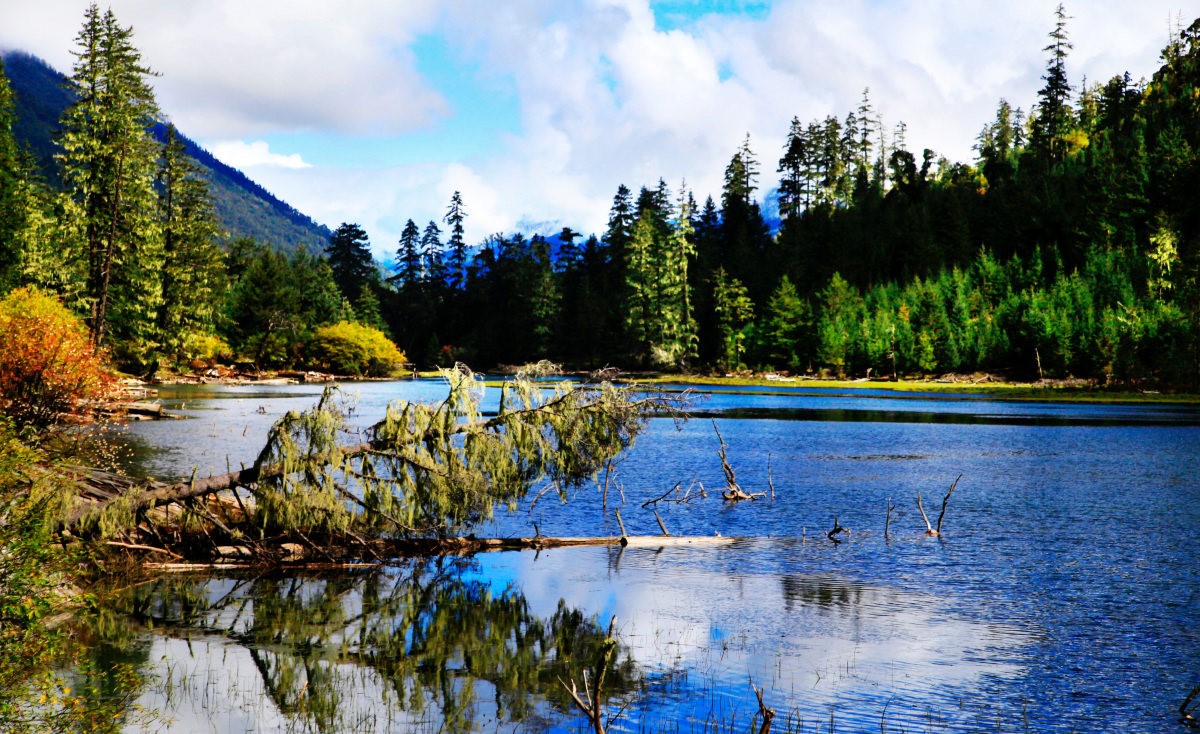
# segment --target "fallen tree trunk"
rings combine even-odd
[[[313,410],[286,415],[275,424],[254,465],[219,475],[164,484],[100,472],[82,472],[80,499],[61,521],[62,536],[106,539],[194,559],[227,555],[284,558],[271,544],[312,548],[327,560],[336,560],[335,546],[353,547],[359,558],[407,552],[471,552],[491,547],[554,547],[555,540],[542,538],[484,541],[458,538],[471,526],[490,518],[494,504],[514,506],[538,479],[560,488],[592,475],[628,445],[651,414],[678,414],[679,398],[640,394],[611,386],[561,385],[553,389],[520,380],[502,386],[497,414],[485,418],[479,409],[484,385],[465,369],[446,372],[451,393],[439,404],[396,403],[388,407],[385,418],[367,430],[366,441],[340,446],[345,413],[334,402],[335,390],[328,390]],[[576,539],[560,539],[558,545],[581,543]]]
[[[523,550],[545,550],[558,548],[592,546],[615,546],[637,548],[659,548],[685,546],[717,547],[736,543],[738,538],[718,536],[634,536],[486,538],[464,537],[374,540],[367,543],[377,561],[362,561],[361,547],[323,548],[320,555],[333,557],[316,559],[318,553],[310,548],[301,552],[285,550],[280,546],[266,547],[257,545],[231,546],[228,555],[214,560],[198,561],[149,562],[143,565],[149,569],[173,572],[286,565],[290,569],[322,569],[376,566],[390,559],[417,556],[448,555],[470,555],[489,552]],[[143,551],[148,554],[163,553],[162,549],[149,546],[123,544],[127,549]]]

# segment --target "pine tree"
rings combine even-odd
[[[334,275],[334,279],[345,298],[352,303],[356,302],[361,296],[363,289],[374,283],[378,277],[366,232],[357,224],[343,223],[335,231],[324,251]]]
[[[423,274],[424,280],[431,290],[440,290],[445,286],[446,276],[443,247],[440,237],[441,231],[435,222],[430,220],[423,232],[420,243]]]
[[[153,188],[158,150],[147,129],[159,111],[147,79],[153,73],[142,63],[140,53],[132,44],[132,28],[121,27],[111,9],[102,15],[94,3],[85,12],[85,22],[76,39],[75,63],[69,85],[77,101],[64,112],[59,140],[62,152],[59,156],[66,196],[65,216],[80,235],[84,280],[90,307],[89,325],[93,341],[105,344],[111,330],[119,356],[136,368],[153,348],[152,339],[162,288],[158,276],[162,263],[161,241],[156,222],[156,198]]]
[[[412,289],[419,285],[422,279],[422,262],[420,246],[420,229],[412,219],[408,219],[399,239],[396,255],[395,273],[390,280],[398,285],[401,290]]]
[[[1065,157],[1067,145],[1067,136],[1074,122],[1070,102],[1071,88],[1067,76],[1065,63],[1067,52],[1073,48],[1066,34],[1066,22],[1069,18],[1065,13],[1064,6],[1060,3],[1055,11],[1056,21],[1055,28],[1050,34],[1051,43],[1042,49],[1050,54],[1046,74],[1042,77],[1046,84],[1038,93],[1039,101],[1031,132],[1030,143],[1033,153],[1052,165],[1061,162]]]
[[[159,207],[163,241],[162,298],[157,319],[160,341],[166,356],[176,358],[189,357],[188,343],[198,338],[213,333],[223,277],[222,255],[216,240],[218,229],[207,182],[201,178],[197,166],[185,153],[183,143],[173,125],[168,125],[158,172]]]
[[[450,229],[450,237],[447,243],[448,255],[448,267],[449,285],[454,289],[460,290],[465,287],[466,282],[467,256],[467,247],[464,237],[464,229],[463,224],[466,214],[460,192],[455,191],[451,197],[451,201],[443,220]]]
[[[753,303],[745,286],[736,278],[729,277],[723,268],[719,268],[713,276],[713,305],[721,347],[720,367],[728,372],[742,368],[742,356],[745,350],[746,328],[753,319]]]
[[[29,172],[12,133],[14,119],[14,102],[12,92],[4,68],[3,60],[0,58],[0,293],[5,293],[16,284],[21,253],[19,240],[26,225],[28,203],[24,191]]]

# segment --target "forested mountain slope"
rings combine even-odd
[[[249,237],[284,252],[302,249],[318,253],[328,241],[331,231],[277,198],[236,169],[223,163],[185,136],[181,135],[186,154],[196,161],[208,182],[220,226],[230,238]],[[72,101],[64,75],[36,57],[17,51],[5,51],[3,55],[5,70],[14,94],[15,117],[13,134],[19,144],[28,150],[44,180],[56,188],[59,183],[59,174],[53,158],[56,151],[54,136],[64,111]],[[165,135],[165,125],[157,125],[154,133],[161,143]]]

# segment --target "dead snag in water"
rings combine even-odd
[[[680,504],[687,504],[697,499],[707,499],[707,494],[702,483],[695,478],[686,490],[681,490],[682,482],[678,482],[671,488],[658,497],[648,500],[640,506],[644,509],[654,509],[659,502],[664,502]],[[699,485],[699,492],[692,491]]]
[[[663,536],[668,537],[671,535],[667,529],[664,522],[659,514],[656,509],[652,511],[662,532]]]
[[[727,460],[727,446],[717,426],[714,418],[712,423],[720,444],[718,454],[721,461],[726,483],[726,488],[722,494],[723,500],[734,502],[745,500],[753,500],[759,497],[765,496],[765,493],[757,493],[753,494],[745,492],[737,483],[734,470]]]
[[[758,734],[769,734],[773,720],[776,715],[776,710],[765,705],[763,694],[765,688],[756,687],[751,678],[750,685],[756,696],[760,714],[762,717],[762,722],[758,730]]]
[[[889,532],[890,528],[890,521],[893,510],[894,511],[895,507],[891,500],[890,496],[887,501],[887,505],[885,523],[885,541],[890,540]]]
[[[943,500],[941,511],[939,515],[936,530],[931,524],[924,510],[920,492],[918,492],[917,503],[919,509],[927,527],[926,535],[931,536],[940,536],[942,524],[949,500],[956,486],[962,475],[960,474],[954,481],[947,492]]]
[[[569,685],[559,677],[560,684],[591,724],[595,734],[606,734],[607,728],[623,715],[625,706],[605,721],[603,701],[603,685],[609,664],[616,650],[617,642],[614,636],[617,617],[611,619],[607,636],[597,656],[591,677],[594,681],[594,686],[590,685],[587,669],[582,672],[583,692],[582,697],[573,678]]]
[[[850,529],[840,526],[837,516],[834,519],[834,526],[827,534],[828,539],[829,539],[836,544],[843,542],[836,537],[840,533],[850,534]]]
[[[1200,706],[1200,701],[1197,701],[1197,697],[1200,696],[1200,685],[1196,685],[1184,700],[1179,707],[1180,717],[1180,722],[1192,728],[1200,728],[1200,720],[1196,717],[1195,712]]]
[[[768,451],[767,466],[768,485],[770,492],[770,497],[772,500],[776,500],[775,485],[774,487],[773,476],[771,466],[771,453]]]

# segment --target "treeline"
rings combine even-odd
[[[411,354],[426,362],[465,357],[478,365],[548,358],[581,368],[612,364],[661,368],[770,369],[855,375],[883,375],[988,370],[1023,378],[1077,376],[1119,381],[1153,378],[1196,385],[1200,369],[1200,203],[1194,195],[1200,176],[1200,21],[1185,29],[1162,51],[1162,66],[1149,81],[1135,82],[1126,74],[1075,91],[1068,81],[1066,15],[1060,5],[1050,39],[1044,84],[1028,114],[1003,100],[976,140],[977,161],[954,164],[927,149],[916,155],[906,148],[904,125],[885,127],[865,91],[860,106],[842,118],[793,120],[778,163],[780,227],[773,235],[755,195],[761,167],[747,138],[729,161],[719,202],[709,197],[700,207],[684,185],[673,193],[662,180],[638,193],[619,187],[604,235],[585,239],[567,228],[555,236],[493,235],[464,268],[441,276],[436,223],[421,232],[413,222],[399,253],[391,328]]]
[[[865,91],[858,107],[843,117],[793,121],[777,162],[779,221],[767,221],[758,197],[763,169],[747,137],[730,158],[719,197],[699,202],[685,184],[617,188],[604,233],[587,237],[567,227],[553,235],[495,234],[476,244],[463,239],[469,207],[456,192],[441,219],[421,225],[408,220],[387,269],[374,261],[367,234],[355,224],[342,224],[321,254],[284,256],[247,240],[220,245],[202,186],[177,151],[134,141],[156,112],[128,32],[92,6],[85,24],[73,80],[79,100],[64,118],[59,158],[65,190],[53,195],[40,188],[19,151],[4,139],[5,100],[0,96],[0,197],[8,197],[0,227],[0,287],[33,283],[61,294],[129,366],[235,357],[266,367],[312,363],[315,330],[345,321],[387,332],[419,367],[463,361],[482,367],[550,359],[579,369],[613,366],[678,370],[755,368],[846,375],[902,375],[987,370],[1015,377],[1086,377],[1123,382],[1151,379],[1200,385],[1200,131],[1200,20],[1181,31],[1162,53],[1162,67],[1147,81],[1135,82],[1126,74],[1075,90],[1068,81],[1066,15],[1060,5],[1050,38],[1044,83],[1028,113],[1004,100],[978,136],[975,162],[954,164],[930,150],[909,151],[903,125],[886,126]],[[131,95],[100,125],[106,97],[90,107],[93,64],[113,64],[111,88]],[[106,61],[81,52],[107,33],[126,50]],[[136,151],[141,184],[130,184],[130,156]],[[85,151],[109,151],[109,158],[87,159]]]

